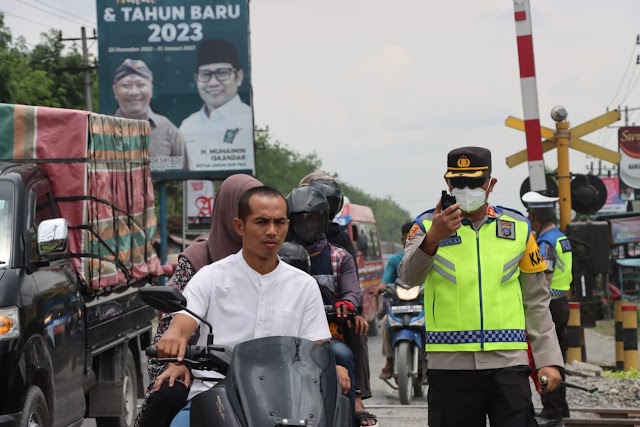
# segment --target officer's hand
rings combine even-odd
[[[546,393],[550,392],[554,390],[559,386],[562,379],[561,375],[558,368],[554,366],[547,366],[539,369],[537,374],[540,386],[539,384],[538,393]]]
[[[453,234],[457,229],[461,227],[462,216],[462,212],[459,208],[460,204],[456,203],[443,211],[441,208],[441,203],[439,200],[434,212],[433,223],[429,231],[432,237],[438,241],[445,239]]]

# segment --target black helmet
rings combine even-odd
[[[294,188],[287,197],[289,219],[294,232],[294,236],[295,240],[305,243],[314,243],[320,235],[326,232],[329,221],[329,204],[326,198],[322,192],[316,188],[309,186]],[[307,215],[314,213],[318,215]]]
[[[328,217],[329,211],[329,204],[322,191],[316,188],[308,186],[304,186],[302,187],[294,188],[287,197],[288,211],[289,216],[300,213],[307,213],[316,212],[325,213],[325,217]]]
[[[336,181],[334,177],[327,173],[322,171],[316,171],[306,176],[300,181],[299,186],[309,185],[322,191],[330,205],[329,220],[333,219],[342,208],[344,203],[344,196],[341,187]]]
[[[282,261],[299,269],[310,275],[311,270],[311,261],[308,253],[303,246],[297,243],[289,242],[285,242],[279,251],[278,254]]]

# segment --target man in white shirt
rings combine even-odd
[[[256,187],[244,193],[238,202],[238,216],[234,220],[234,226],[237,233],[242,236],[243,244],[241,251],[199,270],[189,283],[184,292],[189,309],[208,320],[212,324],[215,344],[230,346],[256,338],[282,335],[299,337],[318,342],[328,341],[331,337],[318,285],[312,277],[280,260],[277,254],[285,240],[288,228],[286,199],[277,191],[269,187]],[[157,343],[158,357],[176,357],[180,360],[184,358],[187,342],[199,325],[199,321],[185,311],[176,314],[169,328]],[[156,390],[166,379],[172,385],[176,378],[184,378],[186,385],[191,381],[188,370],[183,365],[171,365],[156,381]],[[211,388],[215,383],[196,380],[192,386],[188,397],[189,401],[196,395]],[[174,418],[171,426],[189,426],[190,403]],[[343,390],[350,388],[346,371],[339,367],[338,373]],[[216,372],[203,372],[193,371],[196,376],[224,378]],[[198,344],[206,346],[207,330],[201,332]]]
[[[238,94],[238,88],[243,84],[244,74],[235,46],[228,41],[211,39],[203,41],[198,47],[196,69],[194,77],[198,92],[204,103],[202,108],[185,119],[180,126],[180,131],[184,134],[189,158],[189,169],[193,171],[204,170],[219,170],[242,169],[255,170],[253,147],[253,120],[251,107],[242,102]]]

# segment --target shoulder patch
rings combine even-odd
[[[414,235],[420,230],[420,228],[419,224],[415,223],[414,223],[407,236],[407,241],[411,240]]]
[[[515,233],[515,223],[510,221],[498,220],[497,223],[496,233],[497,237],[502,238],[513,240],[516,238]]]
[[[572,250],[571,244],[569,240],[570,239],[562,239],[564,240],[560,240],[560,244],[563,251],[564,252],[571,252]]]

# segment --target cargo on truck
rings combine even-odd
[[[149,122],[117,118],[81,111],[0,103],[0,297],[0,426],[80,426],[85,418],[95,418],[98,426],[132,426],[136,413],[136,399],[143,394],[141,352],[151,341],[153,310],[138,300],[137,289],[163,273],[151,239],[155,235],[156,221],[148,149],[150,131]]]

